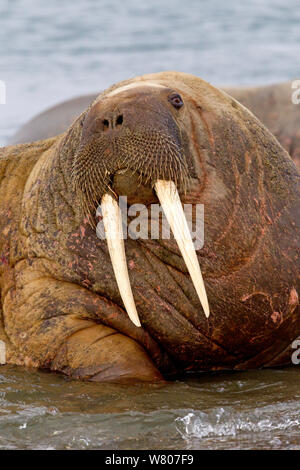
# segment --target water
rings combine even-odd
[[[0,144],[4,145],[9,136],[33,115],[60,101],[80,94],[100,91],[115,82],[141,74],[166,70],[178,70],[195,74],[217,85],[248,84],[262,84],[287,80],[300,76],[299,50],[300,34],[300,10],[298,0],[253,0],[248,2],[213,0],[187,0],[183,5],[182,0],[153,0],[149,2],[137,0],[86,0],[45,2],[41,0],[0,0],[0,79],[7,83],[7,106],[0,105]]]
[[[300,376],[298,368],[277,370],[255,371],[209,375],[162,385],[137,385],[133,386],[83,383],[69,380],[59,375],[8,366],[0,368],[0,449],[137,449],[300,449]]]
[[[255,0],[250,2],[206,0],[182,0],[152,0],[148,3],[137,0],[78,0],[74,1],[0,0],[0,79],[7,83],[7,105],[0,105],[0,145],[33,115],[62,100],[81,94],[95,92],[123,79],[141,74],[166,70],[178,70],[196,74],[215,84],[266,84],[300,77],[299,49],[300,35],[300,10],[298,0]],[[0,368],[0,448],[23,449],[102,449],[196,449],[253,448],[300,449],[299,413],[300,405],[300,374],[298,368],[282,370],[213,375],[207,375],[162,386],[124,386],[93,384],[69,381],[58,375],[5,366]]]

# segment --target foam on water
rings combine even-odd
[[[199,411],[197,412],[191,412],[182,418],[176,418],[176,426],[178,431],[184,439],[196,438],[201,439],[214,436],[236,436],[241,433],[245,432],[258,433],[267,431],[286,430],[291,430],[295,427],[298,428],[300,424],[298,409],[291,415],[279,415],[276,420],[272,418],[272,411],[269,406],[262,409],[254,409],[252,413],[246,412],[237,412],[232,408],[219,408],[207,413]]]

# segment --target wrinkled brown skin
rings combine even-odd
[[[300,205],[299,174],[291,159],[265,127],[250,113],[229,96],[198,78],[187,74],[167,72],[136,78],[121,85],[141,80],[153,80],[179,93],[185,103],[183,108],[175,110],[157,90],[155,96],[172,116],[182,135],[189,137],[183,142],[192,158],[195,170],[190,188],[186,195],[181,192],[182,202],[205,204],[205,245],[198,253],[212,314],[206,319],[183,261],[174,240],[124,240],[131,284],[142,325],[139,329],[132,324],[123,308],[105,241],[99,239],[82,213],[71,175],[72,160],[82,142],[86,116],[103,117],[101,102],[109,109],[106,93],[70,127],[66,133],[53,139],[0,149],[0,257],[1,319],[0,338],[7,343],[7,362],[63,372],[71,377],[99,381],[155,381],[184,372],[250,368],[290,364],[292,351],[291,344],[300,334],[299,296],[300,286]],[[131,90],[125,99],[130,110],[136,98]],[[132,188],[130,174],[122,187]],[[87,136],[93,138],[91,125]],[[158,113],[156,121],[159,127],[161,118]],[[119,94],[120,105],[124,96]]]
[[[280,143],[290,154],[299,170],[300,170],[300,104],[297,105],[292,103],[292,93],[296,91],[292,87],[292,81],[278,84],[252,87],[226,87],[222,89],[249,109],[270,131],[277,138]],[[15,144],[29,142],[37,140],[49,138],[64,132],[72,123],[75,118],[81,113],[97,98],[97,94],[92,94],[71,99],[55,106],[39,114],[19,129],[15,135],[10,139],[10,144]]]

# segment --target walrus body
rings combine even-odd
[[[264,124],[277,139],[282,146],[286,149],[294,161],[300,172],[300,105],[293,104],[292,95],[296,90],[292,88],[293,81],[272,85],[252,87],[223,87],[222,90],[244,105]],[[17,132],[11,139],[10,143],[15,144],[29,142],[49,138],[64,132],[69,127],[76,117],[80,114],[97,98],[97,94],[91,94],[69,100],[59,104],[39,114],[23,126]]]
[[[142,76],[116,85],[104,93],[76,120],[65,134],[48,140],[2,149],[0,159],[0,270],[1,305],[0,339],[6,346],[6,362],[60,371],[72,377],[100,381],[155,380],[185,372],[248,368],[291,364],[292,343],[300,334],[300,312],[298,295],[300,287],[300,204],[299,175],[292,160],[266,128],[246,109],[226,94],[194,76],[172,72]],[[93,212],[106,193],[128,196],[128,202],[141,202],[146,205],[158,202],[154,188],[158,180],[175,180],[182,203],[205,204],[205,244],[197,253],[204,279],[210,308],[210,318],[205,317],[190,276],[174,239],[124,240],[131,287],[142,328],[136,327],[127,316],[114,274],[106,241],[98,238],[91,219]]]

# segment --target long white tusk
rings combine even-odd
[[[205,314],[208,319],[209,316],[209,306],[206,292],[201,271],[189,229],[178,192],[174,182],[170,181],[158,180],[155,184],[155,190],[168,222],[172,230],[191,277]]]
[[[131,288],[126,261],[122,224],[122,218],[120,209],[116,200],[110,194],[106,194],[102,197],[101,206],[104,226],[108,248],[113,268],[120,294],[129,317],[136,326],[140,327],[141,325],[135,304]]]

